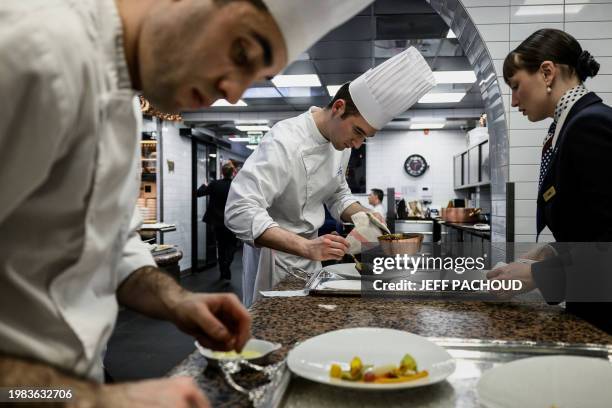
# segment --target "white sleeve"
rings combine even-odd
[[[17,22],[13,24],[0,24],[0,99],[2,103],[2,112],[0,116],[0,224],[31,194],[44,183],[55,161],[67,150],[79,107],[79,90],[82,85],[82,78],[74,68],[62,60],[62,46],[55,44],[52,38],[45,34],[43,23],[34,28],[31,23]]]
[[[225,224],[241,240],[253,246],[256,239],[268,229],[279,225],[269,216],[267,210],[278,196],[282,194],[289,181],[288,173],[295,153],[290,151],[274,137],[274,134],[283,131],[282,125],[279,130],[273,128],[247,160],[232,182],[225,209]]]
[[[119,285],[132,273],[138,269],[147,266],[156,266],[153,256],[142,240],[138,232],[142,224],[142,219],[137,208],[135,208],[130,221],[128,237],[123,249],[122,256],[117,267]]]
[[[342,182],[336,191],[329,197],[325,200],[325,204],[332,216],[337,220],[341,221],[341,216],[344,211],[352,204],[358,201],[352,194],[345,179],[344,178]]]

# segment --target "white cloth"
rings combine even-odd
[[[386,210],[382,204],[380,203],[373,206],[370,206],[373,212],[377,212],[383,216],[383,218],[386,218]]]
[[[349,84],[349,91],[356,106],[363,118],[375,129],[381,129],[396,116],[406,111],[424,95],[436,85],[435,79],[431,70],[422,55],[413,46],[409,48],[366,72]]]
[[[350,156],[350,149],[338,152],[320,133],[314,121],[311,109],[302,115],[277,123],[263,139],[259,146],[248,159],[232,183],[228,197],[225,213],[225,224],[237,237],[249,245],[244,248],[244,298],[247,305],[258,298],[258,290],[268,290],[285,275],[284,269],[296,267],[312,273],[321,263],[277,251],[254,248],[254,241],[269,228],[277,226],[308,239],[316,238],[318,229],[325,223],[324,203],[337,221],[348,206],[357,201],[351,194],[345,178],[345,174]]]
[[[0,94],[3,101],[3,112],[0,116],[0,291],[0,352],[46,362],[80,376],[102,380],[101,353],[113,329],[118,309],[115,292],[119,284],[137,268],[155,263],[135,230],[139,222],[134,210],[139,188],[139,110],[130,83],[122,45],[121,23],[113,0],[3,0],[0,4]]]
[[[369,5],[374,0],[337,0],[333,1],[325,0],[292,1],[286,0],[263,0],[277,23],[284,38],[287,48],[289,62],[295,61],[300,53],[304,52],[331,30],[345,22]]]

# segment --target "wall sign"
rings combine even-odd
[[[428,165],[424,157],[418,154],[414,154],[409,156],[406,160],[404,164],[404,168],[407,174],[414,177],[418,177],[424,174],[424,172],[428,169]]]

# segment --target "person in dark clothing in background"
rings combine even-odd
[[[231,271],[230,267],[235,253],[237,243],[236,236],[228,229],[224,226],[224,213],[231,182],[235,174],[236,169],[231,161],[222,166],[222,179],[213,181],[207,185],[203,184],[197,189],[197,197],[210,196],[208,207],[202,221],[208,224],[212,225],[217,244],[219,265],[221,275],[221,279],[231,279]]]

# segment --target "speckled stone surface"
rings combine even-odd
[[[394,328],[429,337],[447,337],[555,342],[612,344],[612,336],[577,318],[564,312],[560,307],[531,303],[488,303],[476,301],[465,302],[436,300],[374,299],[365,299],[354,297],[309,297],[265,298],[255,303],[251,310],[253,318],[253,337],[281,343],[284,347],[273,355],[271,360],[278,361],[284,357],[292,345],[299,341],[336,329],[364,326]],[[233,407],[250,406],[247,399],[227,386],[216,369],[206,368],[206,360],[195,351],[168,375],[186,375],[194,377],[204,390],[215,407]],[[301,289],[298,280],[285,280],[276,289],[280,290]],[[249,387],[253,379],[249,377],[244,379]]]

